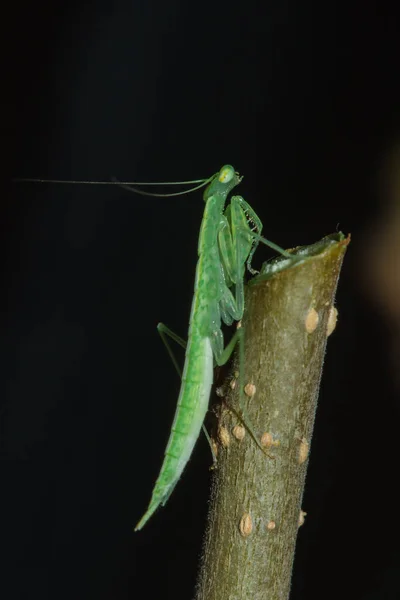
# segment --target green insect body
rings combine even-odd
[[[230,205],[224,210],[228,194],[242,180],[230,165],[224,167],[211,181],[204,193],[205,209],[199,237],[198,252],[199,257],[196,270],[194,294],[190,317],[190,322],[181,387],[173,424],[162,467],[154,488],[148,509],[134,529],[140,530],[160,505],[165,505],[190,457],[202,426],[208,407],[213,379],[214,361],[219,365],[226,363],[237,340],[233,339],[225,349],[221,321],[228,325],[242,318],[244,309],[244,285],[243,280],[246,263],[251,271],[251,259],[260,238],[262,224],[250,206],[239,196],[232,197]],[[248,222],[252,222],[257,232],[255,236]]]
[[[214,364],[222,365],[227,362],[237,342],[243,340],[243,329],[239,328],[225,348],[221,324],[231,325],[235,321],[241,320],[244,310],[244,277],[246,266],[251,273],[255,273],[251,266],[251,261],[259,241],[293,260],[293,256],[261,236],[262,223],[248,203],[240,196],[233,196],[225,209],[228,194],[240,183],[241,178],[230,165],[226,165],[214,176],[207,180],[198,180],[191,182],[198,184],[193,190],[207,185],[204,195],[205,207],[198,243],[198,257],[187,344],[160,323],[159,332],[165,342],[164,333],[186,348],[185,361],[177,407],[163,463],[147,510],[134,529],[140,530],[160,505],[165,505],[189,460],[207,412],[213,379]],[[120,185],[136,193],[153,196],[171,196],[187,193],[161,194],[147,192],[131,187],[131,182],[106,182],[18,179],[14,181],[58,183]],[[247,429],[260,448],[265,452],[246,418],[245,410],[239,398]],[[241,367],[239,378],[240,394],[243,390],[243,371]],[[244,349],[240,343],[240,366],[244,364]],[[178,371],[178,366],[167,342],[168,351]],[[135,183],[141,186],[148,183]]]

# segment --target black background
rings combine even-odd
[[[245,176],[239,191],[262,218],[265,236],[285,247],[311,243],[338,228],[353,235],[338,291],[339,325],[329,342],[303,508],[309,515],[299,535],[291,600],[306,598],[399,598],[398,496],[397,491],[399,402],[394,390],[386,351],[389,339],[381,318],[364,294],[359,276],[368,239],[364,233],[380,210],[375,179],[383,154],[399,133],[398,22],[389,4],[352,2],[197,3],[126,0],[63,3],[38,1],[11,7],[4,63],[3,123],[6,177],[166,181],[208,177],[228,161]],[[4,599],[67,599],[192,598],[206,515],[211,459],[205,439],[199,441],[190,464],[166,508],[159,511],[140,534],[131,530],[145,509],[160,465],[180,384],[158,337],[156,323],[163,320],[180,335],[186,336],[203,204],[200,193],[170,199],[144,198],[114,187],[7,183],[2,204],[2,306],[1,321],[2,389],[2,540],[6,555],[0,588]],[[255,266],[272,255],[262,248],[257,252]]]

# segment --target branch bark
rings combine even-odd
[[[301,506],[318,393],[327,338],[335,324],[334,298],[343,257],[350,240],[339,233],[311,246],[292,250],[302,260],[294,265],[290,260],[280,258],[264,266],[262,273],[250,282],[246,294],[246,310],[243,322],[245,330],[245,400],[246,413],[259,439],[272,459],[263,453],[236,416],[240,411],[238,400],[237,359],[225,388],[229,390],[219,412],[217,441],[218,467],[214,474],[206,536],[196,596],[196,600],[282,600],[288,598],[297,532],[302,515]]]

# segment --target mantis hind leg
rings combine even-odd
[[[244,401],[244,368],[245,364],[244,347],[244,328],[240,325],[230,341],[224,349],[222,332],[219,330],[220,335],[214,335],[211,343],[215,359],[218,366],[226,364],[233,352],[239,342],[239,392],[238,399],[241,415],[238,415],[243,424],[256,444],[269,458],[273,458],[264,448],[258,438],[247,412]]]
[[[157,326],[157,329],[164,344],[170,357],[179,376],[182,380],[182,372],[178,364],[178,362],[168,341],[168,337],[174,341],[183,348],[186,349],[187,344],[185,340],[176,334],[163,323],[159,323]],[[215,468],[217,463],[217,459],[212,443],[211,439],[203,422],[202,429],[204,433],[211,450],[213,460],[213,464],[212,468]]]
[[[185,340],[176,334],[165,325],[162,323],[158,323],[157,329],[176,370],[181,380],[182,378],[182,373],[175,356],[170,345],[168,341],[168,337],[174,341],[183,348],[186,349],[187,344]]]

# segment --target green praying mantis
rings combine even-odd
[[[244,279],[246,267],[252,275],[256,273],[251,264],[254,253],[260,241],[289,259],[294,257],[275,244],[261,236],[262,223],[250,205],[240,196],[233,196],[226,207],[228,196],[242,179],[232,166],[226,164],[220,171],[207,180],[198,180],[189,183],[199,184],[190,191],[206,186],[204,197],[205,207],[199,235],[197,264],[187,343],[161,323],[157,327],[178,372],[179,368],[166,340],[167,335],[186,348],[184,365],[179,396],[171,431],[160,472],[155,484],[148,508],[135,527],[135,531],[142,529],[158,507],[166,504],[189,460],[203,424],[208,407],[213,381],[214,365],[222,366],[228,361],[237,343],[242,345],[243,329],[239,327],[225,348],[221,322],[229,326],[242,319],[244,311]],[[174,196],[178,194],[156,194],[128,187],[128,182],[118,182],[121,186],[141,194],[155,196]],[[252,437],[256,439],[250,424],[246,423]],[[57,183],[94,183],[63,181],[58,179]],[[243,383],[240,377],[240,394],[243,390]]]
[[[244,278],[246,266],[251,273],[255,273],[251,266],[251,260],[259,242],[263,242],[284,255],[288,254],[276,245],[261,237],[262,223],[250,205],[240,196],[233,196],[225,209],[228,194],[240,183],[241,178],[230,165],[225,165],[209,182],[204,194],[205,208],[200,230],[198,246],[198,260],[196,269],[194,290],[181,386],[174,419],[161,470],[154,487],[148,509],[135,527],[136,531],[141,529],[160,505],[165,505],[176,485],[191,455],[202,426],[208,407],[213,379],[214,364],[223,365],[228,361],[237,342],[241,342],[242,331],[239,327],[225,348],[221,322],[229,326],[241,320],[244,312]],[[160,333],[172,333],[163,326],[159,327]]]

